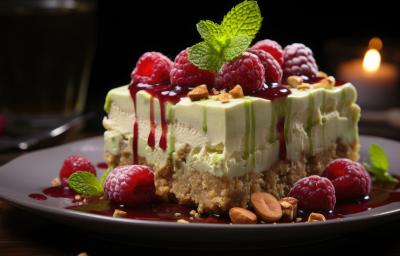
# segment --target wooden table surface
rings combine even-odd
[[[157,248],[156,244],[150,248],[142,247],[140,241],[132,241],[131,245],[117,243],[119,242],[100,239],[101,235],[91,233],[85,230],[81,230],[51,221],[38,215],[16,208],[9,203],[0,199],[0,256],[7,255],[77,255],[85,251],[88,255],[139,255],[139,251],[146,251],[150,253],[161,253],[169,255],[211,255],[217,252],[212,248],[205,248],[201,251],[188,249]],[[218,255],[229,255],[236,254],[247,255],[251,254],[258,255],[322,255],[331,254],[340,255],[344,253],[354,252],[358,255],[369,255],[374,252],[378,255],[400,255],[400,220],[398,221],[390,222],[380,226],[341,236],[334,239],[322,242],[317,242],[310,241],[311,244],[287,248],[279,248],[238,251],[218,251]],[[0,153],[0,166],[23,153],[16,151]],[[75,136],[73,140],[85,137],[85,133]]]

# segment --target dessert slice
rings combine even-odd
[[[287,195],[292,185],[299,179],[312,174],[320,174],[331,160],[339,157],[356,160],[358,156],[358,123],[360,110],[356,103],[356,92],[354,86],[349,83],[336,82],[334,78],[319,73],[312,51],[302,44],[292,44],[283,49],[273,40],[262,40],[248,50],[251,41],[261,24],[261,17],[256,1],[245,1],[234,8],[225,17],[221,25],[206,21],[199,22],[198,27],[204,41],[180,52],[173,63],[161,53],[152,52],[144,54],[139,60],[132,74],[132,82],[128,85],[112,89],[107,95],[105,109],[108,114],[103,121],[105,132],[105,160],[111,166],[134,164],[144,164],[151,167],[155,175],[156,193],[163,198],[197,206],[198,212],[226,211],[235,206],[247,208],[252,192],[265,191],[280,197]],[[243,31],[241,23],[249,21]],[[243,19],[233,20],[244,15]]]
[[[199,211],[226,210],[233,206],[247,206],[251,192],[258,191],[267,191],[279,197],[285,195],[296,180],[311,174],[319,174],[332,159],[339,157],[357,159],[358,145],[357,123],[359,116],[359,108],[355,103],[356,91],[349,82],[331,89],[319,88],[312,84],[308,90],[291,89],[290,95],[288,89],[281,88],[282,94],[273,99],[267,97],[245,96],[241,98],[232,98],[227,102],[220,101],[217,95],[196,102],[187,97],[181,97],[177,103],[175,96],[165,98],[158,95],[170,95],[176,88],[170,87],[162,89],[156,86],[142,85],[143,89],[136,92],[138,87],[131,85],[136,100],[132,100],[128,85],[111,90],[107,95],[106,108],[108,115],[103,122],[105,129],[105,160],[111,166],[139,163],[151,166],[155,173],[157,194],[167,198],[173,195],[179,202],[197,204]]]

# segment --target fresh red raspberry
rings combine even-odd
[[[294,43],[285,47],[284,52],[284,62],[282,67],[283,69],[283,75],[284,79],[292,75],[302,76],[313,77],[317,75],[318,69],[316,62],[313,56],[313,53],[310,48],[307,47],[303,44],[298,43]]]
[[[79,171],[86,171],[92,173],[96,176],[96,170],[93,164],[86,158],[81,156],[76,155],[72,155],[65,159],[62,167],[60,171],[60,178],[62,181],[68,179],[71,174],[76,172]]]
[[[314,175],[301,179],[294,184],[289,193],[289,196],[294,197],[298,199],[299,209],[309,211],[329,211],[334,209],[336,202],[335,189],[332,183],[329,179],[315,175]]]
[[[265,71],[265,82],[270,83],[280,83],[282,78],[282,68],[272,55],[267,52],[266,52],[262,50],[250,49],[246,51],[255,54],[260,60],[264,67]]]
[[[280,44],[279,44],[275,41],[267,39],[259,41],[250,48],[253,49],[262,50],[272,55],[279,64],[281,67],[282,65],[284,60],[283,55],[283,50]]]
[[[262,87],[265,81],[265,71],[264,67],[259,58],[255,55],[251,53],[245,52],[240,56],[231,61],[225,63],[217,75],[216,80],[216,84],[219,89],[230,88],[238,84],[242,86],[246,90],[253,90]]]
[[[176,85],[191,87],[197,86],[201,84],[205,84],[210,86],[214,86],[215,75],[212,71],[204,70],[200,69],[194,65],[189,61],[188,54],[188,48],[180,52],[176,57],[172,68],[170,74],[171,80],[171,84]]]
[[[150,171],[149,167],[141,165],[127,165],[125,166],[120,166],[114,169],[107,177],[104,184],[104,191],[108,199],[115,203],[131,206],[139,205],[151,202],[154,199],[155,195],[154,174]]]
[[[326,177],[331,180],[335,188],[337,200],[345,200],[362,198],[366,196],[370,193],[371,187],[371,178],[369,174],[361,164],[357,162],[346,159],[336,159],[329,164],[325,169],[322,176]]]
[[[137,62],[136,66],[131,75],[133,85],[139,83],[151,84],[155,84],[163,82],[168,82],[170,78],[169,76],[173,63],[170,59],[161,53],[157,52],[146,52],[141,56]]]

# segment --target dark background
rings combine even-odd
[[[241,0],[224,1],[220,0],[182,1],[104,1],[98,1],[97,20],[97,34],[96,51],[89,88],[87,109],[98,111],[102,106],[105,95],[110,88],[129,83],[131,73],[139,56],[147,51],[160,51],[172,59],[183,49],[200,41],[195,25],[200,19],[209,19],[220,23],[224,14]],[[295,42],[301,42],[309,46],[313,50],[320,68],[325,71],[334,72],[330,66],[331,59],[330,50],[327,45],[335,40],[347,40],[355,44],[366,45],[371,37],[378,36],[382,38],[384,43],[390,42],[396,46],[400,33],[398,17],[395,1],[380,1],[372,3],[365,2],[337,1],[274,1],[258,0],[264,18],[261,30],[254,41],[266,38],[276,40],[283,46]]]

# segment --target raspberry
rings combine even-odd
[[[94,166],[88,159],[81,156],[73,155],[65,159],[62,167],[60,171],[60,180],[64,180],[68,179],[71,174],[76,172],[79,171],[85,171],[90,172],[96,175],[96,170]]]
[[[262,50],[272,55],[279,64],[281,67],[282,65],[284,60],[283,55],[283,50],[281,46],[275,41],[267,39],[259,41],[251,47],[251,49]]]
[[[277,83],[281,82],[282,76],[282,68],[272,55],[267,52],[266,52],[262,50],[250,49],[246,51],[255,54],[260,60],[264,67],[265,71],[265,82],[272,83]]]
[[[147,166],[139,165],[127,165],[125,166],[120,166],[114,169],[107,177],[104,184],[104,190],[108,199],[115,203],[131,206],[135,206],[151,202],[155,197],[154,175]]]
[[[336,159],[329,164],[325,169],[322,176],[326,177],[331,180],[335,188],[336,192],[336,196],[338,200],[346,200],[353,199],[362,198],[368,195],[371,189],[371,179],[369,174],[361,164],[357,162],[346,159]]]
[[[332,183],[329,179],[315,175],[314,175],[301,179],[294,184],[289,193],[289,196],[294,197],[298,200],[299,208],[303,210],[312,211],[329,211],[334,209],[336,202],[335,189]]]
[[[317,65],[312,53],[311,49],[302,44],[295,43],[285,47],[284,52],[284,62],[282,67],[283,69],[283,77],[286,78],[292,75],[302,76],[303,75],[309,77],[313,77],[317,75],[318,69]]]
[[[265,81],[265,71],[264,67],[259,58],[255,55],[247,52],[231,61],[225,63],[217,75],[216,80],[216,84],[218,88],[230,88],[238,84],[242,86],[246,90],[253,90],[262,87]]]
[[[193,87],[203,84],[211,86],[215,85],[214,84],[215,74],[207,70],[202,70],[197,67],[190,62],[188,58],[188,48],[180,52],[176,57],[172,68],[170,74],[171,80],[171,84],[176,85],[184,86]]]
[[[137,62],[136,66],[131,75],[132,81],[135,84],[140,83],[151,84],[155,84],[163,82],[168,82],[170,78],[169,74],[173,64],[171,60],[167,57],[161,53],[157,52],[146,52],[141,56]]]

